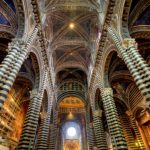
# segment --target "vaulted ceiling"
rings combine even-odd
[[[98,14],[99,4],[94,1],[90,0],[83,0],[85,1],[78,0],[74,1],[68,0],[55,1],[45,1],[45,3],[41,3],[41,9],[43,13],[43,19],[45,15],[44,24],[44,28],[49,57],[51,57],[54,70],[55,74],[59,77],[61,71],[61,76],[63,73],[67,75],[69,80],[69,74],[74,74],[77,78],[77,74],[84,74],[89,75],[89,66],[94,64],[94,55],[96,54],[97,44],[98,37],[100,37],[100,29],[99,25]],[[82,77],[79,77],[79,80],[82,80]],[[82,73],[78,73],[81,71]]]

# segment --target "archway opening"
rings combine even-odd
[[[72,150],[80,150],[82,140],[81,142],[81,138],[82,134],[80,124],[74,121],[69,121],[65,123],[62,128],[63,132],[62,131],[62,136],[64,140],[63,145],[64,145],[63,148],[65,150],[71,149]]]
[[[59,132],[58,141],[60,141],[59,146],[58,144],[58,149],[63,147],[63,150],[69,150],[67,149],[75,150],[79,150],[84,149],[84,148],[86,141],[86,137],[85,118],[85,102],[78,97],[74,96],[69,96],[67,97],[66,97],[58,103],[58,109],[59,113],[58,117],[59,123]]]

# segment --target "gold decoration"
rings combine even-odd
[[[68,108],[83,108],[85,106],[81,99],[80,99],[77,97],[69,96],[71,97],[67,97],[62,100],[59,105],[59,107],[63,108],[61,107],[65,108],[63,107]]]

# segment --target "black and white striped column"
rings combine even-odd
[[[82,143],[82,150],[88,149],[87,148],[87,139],[85,129],[85,125],[84,125],[81,130],[82,134],[82,141],[81,139]]]
[[[28,49],[31,43],[36,35],[38,31],[38,30],[37,26],[33,31],[31,35],[31,37],[30,35],[27,41],[17,40],[15,40],[10,44],[9,49],[8,55],[6,57],[2,62],[0,69],[0,109],[3,105],[3,104],[7,97],[9,92],[10,91],[18,73],[24,61],[28,54]]]
[[[11,43],[8,44],[8,50],[7,48],[8,53],[0,65],[0,79],[1,79],[8,73],[6,72],[10,72],[9,71],[12,66],[12,62],[16,59],[15,58],[18,52],[18,47],[22,45],[23,44],[24,44],[22,40],[17,39],[13,39]],[[0,82],[0,86],[1,84],[2,83],[4,82]],[[14,47],[15,44],[17,47]]]
[[[135,40],[130,38],[124,39],[123,44],[119,37],[118,33],[113,29],[112,28],[108,28],[108,30],[116,46],[118,51],[122,56],[122,57],[130,72],[134,79],[136,84],[141,92],[141,93],[145,99],[145,100],[147,103],[148,107],[150,107],[150,68],[142,57],[139,53],[136,45]]]
[[[106,150],[108,149],[107,146],[106,138],[103,127],[102,120],[102,110],[98,109],[99,110],[95,110],[93,113],[93,121],[94,129],[96,140],[98,150]]]
[[[36,148],[37,146],[37,150],[43,149],[47,149],[48,148],[48,144],[46,143],[48,143],[49,129],[50,120],[51,106],[48,106],[48,112],[44,114],[42,118],[41,117],[42,120],[41,121],[40,128],[38,136],[38,140],[37,144]]]
[[[94,136],[93,129],[93,125],[90,121],[90,114],[88,110],[87,109],[86,118],[86,128],[87,138],[89,150],[94,150]]]
[[[39,150],[43,148],[43,149],[47,149],[48,135],[49,131],[50,117],[49,118],[48,114],[45,114],[41,119],[40,127],[38,136],[37,145],[36,147],[38,147],[35,149]]]
[[[104,107],[106,117],[108,126],[112,141],[113,147],[116,150],[125,150],[129,149],[127,147],[126,141],[124,137],[123,132],[119,118],[113,97],[113,92],[111,88],[105,88],[103,89],[102,90],[102,99]]]
[[[31,98],[27,113],[25,119],[23,128],[20,140],[19,141],[19,145],[18,143],[17,150],[21,149],[19,150],[22,150],[33,149],[34,147],[35,137],[38,123],[40,112],[42,100],[42,93],[39,93],[36,89],[32,91],[32,98]]]
[[[58,131],[57,133],[58,129],[57,127],[58,117],[58,111],[55,111],[54,113],[53,124],[50,125],[50,140],[49,138],[50,142],[49,140],[49,145],[48,149],[51,150],[56,150],[56,146],[57,136]]]
[[[54,144],[55,146],[54,142],[53,133],[54,135],[53,131],[54,132],[53,128],[54,130],[54,124],[52,122],[49,126],[49,133],[48,146],[48,150],[50,150],[50,147],[53,147],[53,149],[55,148]]]
[[[147,102],[149,102],[150,105],[150,68],[143,58],[141,56],[137,50],[134,45],[129,46],[126,50],[126,51],[128,54],[129,58],[134,64],[134,68],[136,68],[136,73],[135,70],[131,72],[135,73],[134,74],[134,79],[138,87],[142,94],[145,98]],[[128,42],[131,40],[132,42],[132,39],[124,39]]]

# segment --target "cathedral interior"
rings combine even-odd
[[[150,0],[0,0],[0,150],[150,150]]]

